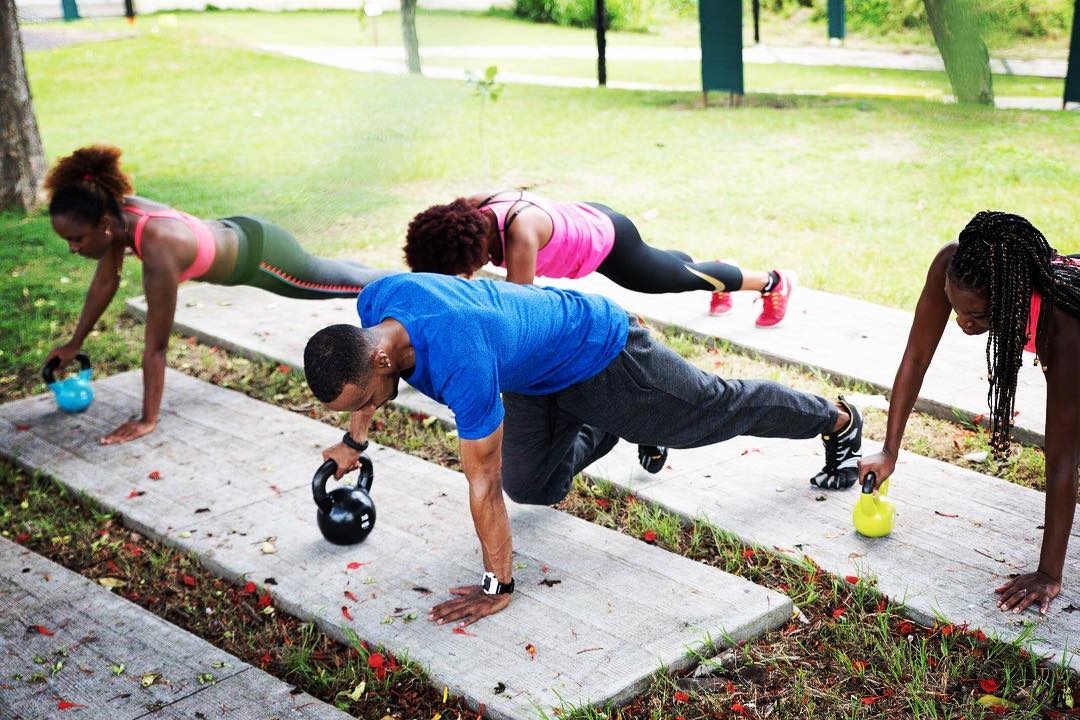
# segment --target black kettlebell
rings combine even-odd
[[[325,484],[337,471],[337,463],[331,459],[324,462],[315,473],[312,483],[314,500],[318,507],[317,516],[318,525],[323,535],[329,542],[339,545],[349,545],[361,543],[372,531],[376,518],[375,506],[369,494],[373,481],[373,464],[367,456],[360,455],[360,475],[355,487],[344,486],[327,493]]]

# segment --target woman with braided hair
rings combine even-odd
[[[70,250],[98,263],[72,340],[49,353],[46,362],[57,357],[61,367],[71,362],[118,289],[123,257],[130,251],[143,263],[143,283],[148,306],[143,364],[144,394],[141,418],[125,423],[101,439],[104,444],[126,442],[152,432],[156,427],[164,383],[165,353],[175,313],[178,285],[189,278],[222,285],[248,285],[293,298],[356,297],[365,285],[391,272],[347,262],[309,256],[286,230],[254,217],[238,216],[217,220],[203,220],[134,194],[131,181],[119,166],[120,149],[110,146],[86,146],[59,160],[47,175],[45,186],[50,196],[49,211],[53,230],[67,242]]]
[[[1040,561],[1036,572],[1019,575],[997,589],[999,609],[1018,613],[1033,605],[1045,615],[1053,598],[1060,594],[1064,562],[1077,499],[1077,476],[1080,448],[1080,260],[1060,255],[1026,219],[1005,212],[979,212],[960,233],[958,241],[945,246],[932,261],[916,310],[907,345],[892,388],[885,443],[881,452],[863,458],[859,466],[859,480],[874,471],[877,487],[893,473],[905,426],[929,365],[952,311],[956,312],[957,323],[967,335],[989,334],[986,351],[988,365],[991,445],[997,458],[1008,454],[1018,373],[1025,350],[1034,353],[1047,381],[1045,450],[1046,482],[1046,512]]]

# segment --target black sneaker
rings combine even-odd
[[[823,469],[809,480],[811,485],[826,489],[848,489],[858,481],[858,465],[861,455],[861,445],[863,421],[857,408],[849,403],[841,397],[840,402],[849,414],[851,419],[847,425],[839,431],[822,435],[826,460]]]
[[[668,451],[666,447],[660,446],[638,445],[638,460],[640,465],[648,472],[652,474],[656,474],[665,466],[668,455]]]

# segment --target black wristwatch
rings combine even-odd
[[[486,572],[483,577],[482,582],[482,589],[484,594],[491,595],[512,594],[514,591],[514,581],[512,578],[509,583],[505,584],[500,583],[494,572]]]
[[[352,437],[349,431],[346,431],[343,436],[342,441],[343,444],[356,451],[362,453],[368,448],[369,444],[367,440],[360,443],[357,443]]]

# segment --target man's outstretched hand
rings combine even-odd
[[[442,603],[432,608],[429,614],[429,619],[440,624],[459,621],[462,626],[470,625],[483,617],[494,614],[504,609],[509,605],[511,596],[507,594],[497,595],[485,595],[481,586],[476,585],[451,588],[450,593],[458,597]]]
[[[1004,611],[1011,610],[1016,613],[1023,612],[1028,606],[1038,604],[1040,613],[1045,615],[1048,611],[1051,602],[1060,592],[1062,583],[1040,572],[1020,575],[994,591],[1002,596],[997,606]]]

